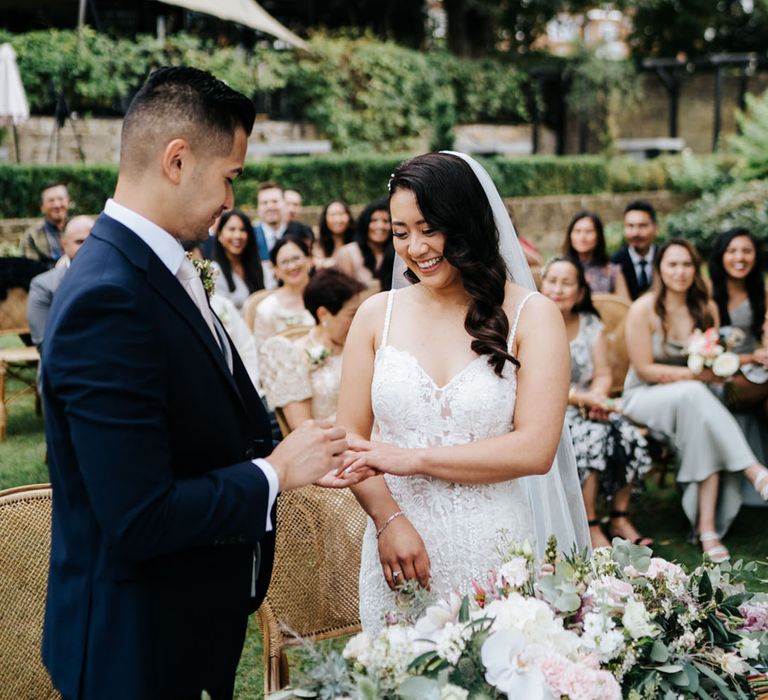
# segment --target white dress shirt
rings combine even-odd
[[[653,262],[656,250],[655,245],[651,245],[646,255],[642,256],[632,247],[628,247],[628,252],[635,270],[636,279],[639,281],[641,276],[641,261],[645,261],[647,264],[645,269],[649,285],[652,281],[653,275]]]
[[[139,237],[157,256],[175,278],[184,259],[186,254],[180,242],[169,233],[151,221],[110,198],[105,204],[104,211],[106,215],[124,225]],[[267,460],[260,458],[252,461],[263,473],[268,483],[269,489],[266,519],[266,532],[272,531],[271,511],[279,489],[278,477],[273,467]]]

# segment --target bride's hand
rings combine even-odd
[[[361,482],[370,477],[378,474],[378,472],[372,469],[365,467],[353,471],[342,470],[338,472],[333,470],[327,473],[315,482],[315,485],[326,488],[334,488],[338,489],[351,487]]]
[[[407,517],[401,516],[391,521],[381,534],[378,540],[378,546],[380,559],[384,576],[390,589],[394,590],[406,580],[417,580],[422,587],[427,588],[429,583],[430,573],[430,561],[422,539]]]
[[[419,473],[418,450],[399,447],[382,442],[368,441],[357,438],[350,438],[348,456],[344,461],[345,472],[355,472],[362,469],[368,469],[398,476],[411,476]]]

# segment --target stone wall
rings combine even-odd
[[[519,232],[549,254],[559,250],[567,226],[572,216],[579,210],[593,210],[599,213],[606,225],[621,220],[624,208],[632,199],[645,198],[654,205],[661,215],[681,208],[689,198],[685,195],[663,191],[651,192],[607,193],[592,195],[557,195],[542,197],[525,197],[505,199]],[[36,219],[0,219],[0,246],[17,245],[24,230]],[[322,207],[304,207],[301,220],[316,228]],[[353,215],[359,215],[363,205],[352,206]],[[246,208],[247,214],[255,216],[255,211]]]

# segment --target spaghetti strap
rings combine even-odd
[[[538,292],[532,291],[525,296],[518,305],[512,328],[510,332],[507,350],[510,353],[513,345],[516,332],[522,311],[524,306],[531,297],[539,294]]]
[[[385,346],[387,343],[389,329],[394,298],[395,290],[391,289],[388,294],[386,311],[382,335],[380,344],[380,348]]]

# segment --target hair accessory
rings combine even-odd
[[[394,172],[390,174],[390,177],[387,184],[387,189],[390,194],[392,193],[392,186],[394,179],[395,175]]]

